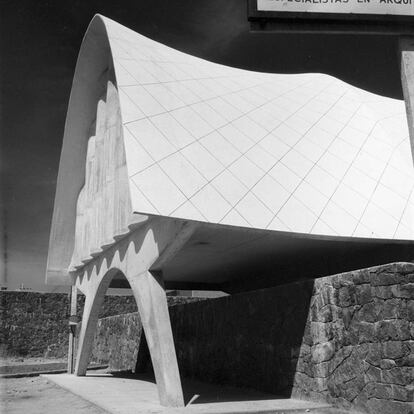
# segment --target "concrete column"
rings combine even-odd
[[[169,315],[166,296],[161,276],[155,276],[148,271],[146,271],[136,276],[128,278],[137,303],[151,357],[157,384],[160,402],[163,406],[180,407],[184,406],[184,400],[172,332]]]
[[[407,114],[409,131],[411,145],[411,149],[414,162],[414,37],[405,37],[400,39],[399,44],[401,56],[401,78],[403,91]]]
[[[89,285],[85,291],[85,301],[81,329],[79,336],[76,362],[75,367],[75,375],[80,376],[85,376],[90,357],[99,314],[103,304],[106,292],[112,278],[104,278],[104,281],[89,282]]]

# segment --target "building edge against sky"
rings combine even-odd
[[[320,74],[284,75],[252,72],[213,63],[182,53],[138,34],[98,14],[90,24],[79,54],[66,122],[49,249],[47,283],[70,284],[68,270],[91,259],[128,232],[130,224],[145,220],[145,215],[178,218],[241,227],[321,236],[336,239],[344,238],[414,240],[414,171],[404,102],[376,95],[349,85],[331,76]],[[82,237],[74,239],[76,230],[86,236],[91,218],[84,211],[94,212],[96,227],[108,222],[107,233],[98,233],[93,240]],[[108,184],[99,196],[94,178]]]
[[[258,289],[380,264],[412,260],[414,241],[414,173],[406,111],[404,102],[375,95],[323,74],[284,75],[252,72],[216,64],[185,54],[144,37],[98,14],[91,22],[82,44],[75,72],[66,122],[52,223],[46,281],[51,284],[71,285],[71,315],[77,315],[77,290],[85,295],[82,322],[77,341],[77,357],[73,359],[74,333],[70,333],[68,372],[80,376],[86,375],[100,309],[108,287],[129,287],[135,298],[148,345],[161,405],[183,407],[185,403],[167,303],[166,289],[213,290],[234,293]]]

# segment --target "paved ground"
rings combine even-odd
[[[0,413],[5,414],[72,414],[76,413],[87,414],[108,414],[106,411],[75,395],[57,386],[45,378],[39,377],[34,377],[16,378],[0,379]]]
[[[187,381],[183,384],[186,391],[186,407],[182,409],[167,409],[159,405],[156,385],[147,377],[140,378],[123,376],[112,376],[102,371],[91,372],[85,377],[76,377],[66,374],[45,375],[44,377],[83,398],[114,414],[202,414],[246,414],[289,413],[339,414],[339,411],[333,410],[326,404],[321,404],[298,400],[281,398],[271,395],[249,390],[243,390],[231,387],[216,386],[194,381]]]
[[[90,371],[87,377],[75,377],[64,374],[57,374],[33,377],[0,379],[0,413],[5,414],[71,414],[75,413],[88,414],[158,414],[228,414],[232,413],[249,414],[265,414],[269,413],[302,414],[308,413],[317,414],[344,414],[344,413],[324,405],[289,399],[281,399],[271,395],[253,391],[242,390],[231,387],[219,387],[195,381],[186,381],[184,385],[187,407],[183,409],[165,409],[158,404],[158,398],[155,385],[150,377],[143,377],[139,379],[129,376],[111,376],[102,371]]]

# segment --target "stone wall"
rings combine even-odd
[[[41,357],[58,358],[67,356],[69,331],[68,324],[69,308],[68,295],[60,293],[47,293],[8,291],[0,291],[0,357]],[[118,315],[138,311],[134,296],[106,296],[100,315],[100,319],[113,315]],[[108,337],[104,335],[105,340],[97,343],[94,353],[94,361],[105,363],[109,360],[113,361],[116,353],[112,353],[112,359],[108,356],[116,346],[115,341],[116,335],[108,333]],[[168,300],[169,306],[185,303],[201,299],[189,297],[176,297],[170,296]],[[84,298],[83,294],[78,294],[78,303],[77,313],[80,318],[83,312]],[[139,333],[135,329],[136,324],[132,324],[128,332],[135,333],[135,343]],[[99,323],[103,330],[105,325],[102,319]]]
[[[67,355],[68,343],[68,318],[69,314],[68,295],[59,293],[44,293],[9,291],[0,291],[0,356],[39,357],[63,357]],[[137,311],[135,299],[131,296],[106,296],[100,317],[104,317]],[[78,316],[82,315],[84,300],[84,295],[78,295]]]
[[[413,414],[414,369],[414,264],[397,263],[306,281],[170,308],[170,312],[180,369],[183,375],[211,382],[236,385],[299,398],[330,402],[340,406],[374,414]],[[116,349],[124,342],[123,365],[118,361],[113,365],[127,369],[134,369],[140,328],[133,331],[138,325],[138,315],[108,318],[97,335],[110,338],[108,327],[113,331],[119,326]]]
[[[398,263],[315,280],[302,344],[300,348],[293,388],[293,395],[326,400],[347,408],[354,408],[371,413],[413,413],[414,389],[414,265]]]
[[[97,334],[95,335],[93,348],[91,358],[91,362],[95,362],[101,364],[107,364],[110,371],[135,371],[135,367],[142,335],[142,325],[138,313],[131,313],[112,317],[103,318],[98,321]]]
[[[139,348],[141,340],[142,326],[138,312],[111,317],[101,318],[98,322],[97,331],[95,335],[91,361],[100,364],[108,364],[108,368],[112,371],[135,371]],[[206,298],[194,297],[167,296],[167,302],[171,312],[171,307],[207,300]],[[149,364],[149,356],[144,348],[144,354],[143,358],[147,358]]]

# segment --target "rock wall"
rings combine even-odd
[[[396,263],[307,281],[169,308],[180,369],[183,375],[211,382],[236,385],[299,398],[331,402],[338,406],[374,414],[412,414],[414,397],[414,264]],[[119,326],[117,342],[124,342],[123,365],[118,361],[113,365],[134,370],[140,330],[133,331],[134,340],[128,334],[138,322],[138,315],[107,318],[97,336],[108,337],[108,326],[113,331]]]
[[[300,348],[292,394],[296,396],[327,400],[346,408],[354,408],[371,413],[413,413],[414,385],[414,264],[397,263],[315,280],[302,344]]]
[[[44,293],[9,291],[0,291],[0,356],[42,357],[63,357],[67,355],[68,343],[68,318],[69,314],[68,295],[59,293]],[[100,317],[104,317],[137,311],[137,307],[134,298],[130,296],[106,296]],[[78,295],[78,316],[82,315],[84,300],[84,295]]]
[[[108,368],[112,371],[130,371],[135,372],[136,365],[138,357],[138,352],[142,338],[142,325],[138,313],[132,313],[111,317],[101,318],[98,322],[97,331],[94,338],[94,343],[92,352],[91,361],[100,364],[108,364]],[[171,314],[171,308],[180,305],[206,300],[206,298],[170,296],[168,295],[167,300]],[[148,360],[143,362],[146,366],[149,362],[149,356],[147,353],[146,345],[144,345],[144,351],[141,346],[141,349],[144,353],[143,358]]]
[[[130,371],[135,372],[135,368],[140,344],[142,336],[142,325],[138,313],[131,313],[122,315],[100,319],[98,322],[97,332],[95,336],[91,359],[91,362],[95,362],[101,364],[108,364],[109,371]]]
[[[40,357],[59,358],[67,356],[69,330],[68,326],[69,306],[69,295],[60,293],[47,293],[8,291],[0,291],[0,357],[12,356],[17,357]],[[100,314],[100,318],[105,318],[112,315],[118,315],[138,311],[134,296],[106,296]],[[109,360],[113,361],[116,354],[111,351],[118,346],[115,342],[116,335],[107,333],[110,336],[102,335],[105,339],[96,344],[96,348],[94,352],[94,361],[105,363]],[[201,299],[189,297],[168,297],[169,306]],[[137,324],[131,324],[127,333],[134,334],[135,349],[140,330],[136,330]],[[78,294],[78,316],[82,316],[84,301],[84,295]],[[106,325],[103,319],[99,323],[103,330]]]

